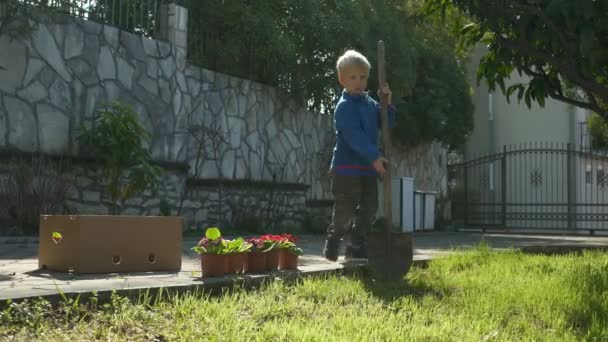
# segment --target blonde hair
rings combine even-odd
[[[362,54],[354,50],[347,50],[343,55],[338,58],[336,65],[337,71],[339,75],[345,68],[350,66],[357,65],[365,68],[369,72],[371,66],[369,62],[366,57]]]

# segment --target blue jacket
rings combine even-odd
[[[365,176],[378,176],[372,164],[380,155],[378,143],[378,133],[381,129],[380,104],[365,93],[354,97],[344,90],[336,106],[334,114],[334,127],[336,131],[336,144],[333,151],[333,156],[331,164],[331,169],[335,174],[342,175]],[[388,108],[389,127],[394,127],[396,108],[390,104]]]

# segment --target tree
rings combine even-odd
[[[508,98],[516,92],[519,102],[523,99],[529,108],[533,100],[543,106],[547,97],[594,111],[604,119],[608,119],[608,36],[608,1],[584,0],[580,1],[558,0],[426,0],[426,12],[441,15],[458,10],[467,14],[472,22],[460,29],[461,44],[469,47],[479,43],[487,45],[488,53],[483,57],[477,71],[478,82],[484,77],[492,90],[498,85]],[[514,71],[529,76],[530,80],[527,84],[519,83],[506,87],[505,82]]]
[[[16,0],[5,0],[0,3],[0,36],[7,36],[11,39],[15,39],[26,36],[36,29],[37,25],[27,20],[28,7]],[[0,70],[6,70],[4,66],[0,65]]]
[[[589,117],[587,124],[589,132],[591,139],[591,144],[592,148],[606,150],[608,147],[608,122],[600,117],[600,116],[595,113]]]
[[[470,87],[466,79],[463,61],[467,54],[459,48],[454,37],[452,28],[463,22],[463,17],[457,13],[453,13],[447,20],[435,20],[424,15],[419,2],[411,2],[410,6],[412,29],[412,44],[416,51],[414,73],[411,90],[396,103],[401,113],[397,124],[395,137],[397,141],[403,144],[414,145],[422,141],[440,141],[451,149],[456,149],[465,143],[467,135],[473,130],[473,113],[474,109],[471,98]]]
[[[464,137],[472,127],[472,107],[467,83],[449,32],[434,22],[427,23],[412,16],[416,8],[408,7],[403,0],[352,1],[332,0],[268,0],[262,1],[222,0],[190,1],[188,5],[191,21],[189,56],[191,62],[213,70],[260,81],[283,89],[310,109],[328,114],[332,112],[341,89],[336,77],[335,64],[337,59],[346,49],[353,48],[363,52],[369,59],[372,66],[369,83],[370,92],[374,97],[377,88],[376,53],[377,40],[385,40],[387,48],[388,79],[401,114],[398,119],[395,133],[397,142],[415,144],[437,140],[453,147],[464,142]]]

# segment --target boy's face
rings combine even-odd
[[[340,84],[344,87],[349,94],[354,95],[359,95],[367,88],[367,84],[369,72],[365,67],[357,65],[351,65],[344,68],[339,74],[339,80]]]

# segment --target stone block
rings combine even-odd
[[[35,81],[25,88],[17,92],[18,96],[26,100],[30,103],[34,103],[46,98],[48,95],[47,90],[41,82]]]
[[[22,151],[35,151],[38,147],[38,143],[37,134],[32,134],[32,132],[38,132],[36,121],[31,107],[27,103],[15,98],[4,96],[4,102],[5,108],[7,112],[9,121],[8,134],[8,141],[10,145]]]
[[[96,203],[100,202],[101,198],[101,196],[99,192],[89,191],[83,191],[82,194],[82,199],[86,202],[91,202]]]
[[[60,51],[53,37],[45,25],[39,25],[37,30],[32,33],[32,39],[34,47],[41,57],[45,61],[66,81],[70,82],[72,79],[64,63],[63,55]]]
[[[11,40],[7,34],[0,37],[0,65],[3,69],[0,69],[0,91],[11,94],[14,94],[17,88],[21,87],[24,75],[26,71],[27,63],[26,48],[23,44],[16,40]]]
[[[174,60],[170,58],[166,58],[161,60],[160,61],[160,65],[164,75],[167,79],[171,79],[174,75],[177,69],[177,67]]]
[[[56,109],[45,104],[41,104],[37,106],[38,122],[38,133],[41,151],[52,154],[56,154],[67,153],[69,149],[69,121],[68,117]]]
[[[160,57],[159,49],[158,48],[157,41],[143,36],[142,40],[143,48],[145,52],[148,56],[156,58]]]
[[[115,49],[118,49],[119,45],[119,36],[120,32],[118,28],[110,25],[104,25],[103,28],[104,34],[104,38],[108,45]]]
[[[57,78],[52,84],[49,90],[49,96],[52,104],[58,108],[66,111],[70,111],[72,107],[72,97],[71,90],[68,84],[61,78]]]
[[[144,50],[142,42],[142,37],[136,34],[130,33],[131,32],[122,31],[120,35],[120,41],[121,47],[125,47],[126,51],[130,56],[129,57],[136,60],[144,61],[148,58]]]
[[[118,57],[116,59],[117,62],[118,78],[123,85],[127,89],[132,89],[132,84],[135,68],[122,58]]]
[[[69,25],[67,27],[65,39],[64,50],[64,56],[66,60],[71,58],[80,56],[83,53],[85,36],[83,31],[79,27],[75,25]]]
[[[43,68],[46,64],[40,60],[36,58],[30,58],[27,66],[27,70],[23,81],[23,85],[28,85],[38,74]],[[0,66],[1,64],[3,62],[0,62]]]
[[[99,63],[97,69],[100,80],[112,80],[116,79],[116,67],[113,55],[109,47],[104,45],[101,49],[99,57]]]

